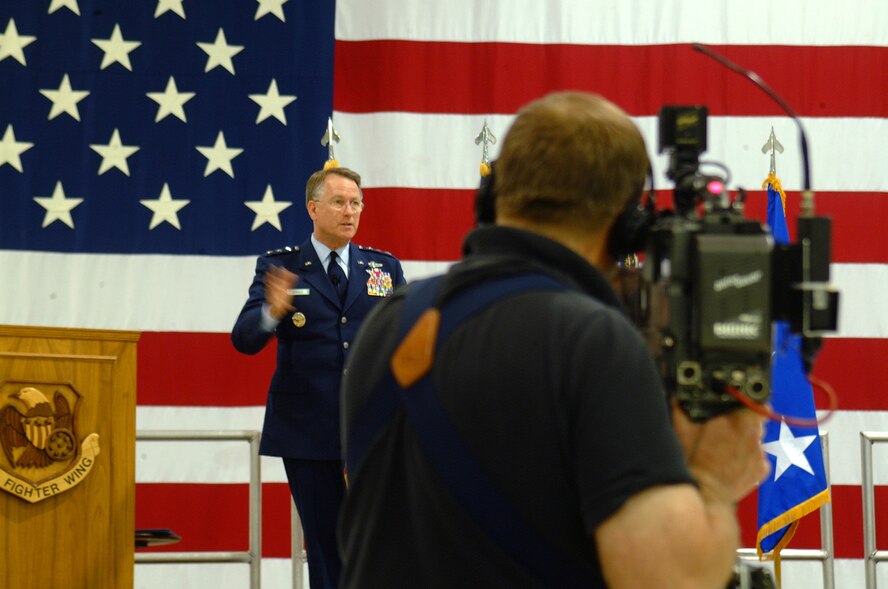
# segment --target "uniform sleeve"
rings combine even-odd
[[[403,271],[401,262],[396,258],[395,260],[396,272],[394,284],[396,288],[397,287],[406,284],[406,282]]]
[[[266,257],[261,257],[257,260],[255,276],[249,289],[248,298],[235,322],[231,335],[231,339],[234,346],[238,351],[247,354],[256,354],[264,347],[271,338],[272,333],[263,328],[262,321],[262,307],[265,301],[264,275],[272,264]]]

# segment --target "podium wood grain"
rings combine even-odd
[[[0,326],[0,383],[51,383],[72,386],[81,396],[74,415],[78,448],[84,436],[98,433],[100,451],[89,474],[75,487],[32,504],[8,492],[0,492],[0,551],[3,561],[0,571],[0,586],[19,589],[43,589],[60,587],[78,589],[132,588],[133,584],[134,550],[136,347],[139,336],[136,332]]]

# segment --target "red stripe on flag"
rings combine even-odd
[[[862,491],[860,486],[841,485],[832,487],[832,505],[833,539],[835,550],[835,558],[846,559],[860,559],[864,557]],[[814,512],[801,519],[797,531],[787,547],[793,549],[818,549],[822,548],[821,539],[820,512]],[[738,518],[741,523],[741,544],[746,547],[754,547],[757,531],[757,494],[753,493],[738,505]],[[888,487],[878,485],[875,490],[876,536],[876,546],[881,547],[888,546]]]
[[[466,234],[474,225],[474,190],[387,188],[364,189],[368,207],[362,218],[357,240],[391,252],[403,260],[453,261],[461,257],[461,244]],[[828,216],[833,219],[833,263],[888,263],[888,241],[883,238],[881,225],[888,216],[888,194],[881,192],[816,192],[816,214]],[[764,222],[767,209],[767,193],[757,186],[748,188],[746,216]],[[787,220],[791,237],[795,239],[795,228],[801,200],[799,192],[787,192]],[[659,209],[673,207],[671,190],[657,190],[656,196]]]
[[[462,190],[390,188],[367,188],[364,192],[367,209],[362,217],[357,242],[371,244],[375,247],[389,251],[402,260],[452,261],[461,258],[461,246],[464,235],[474,226],[474,190]]]
[[[888,339],[845,339],[827,338],[815,361],[813,374],[833,388],[837,397],[838,408],[842,410],[877,410],[884,411],[886,407],[885,394],[880,384],[888,381],[888,363],[884,362],[888,355]],[[815,404],[818,409],[826,409],[829,405],[828,397],[821,391],[815,388],[814,393]]]
[[[180,543],[149,549],[153,551],[177,552],[214,551],[243,551],[248,549],[248,486],[244,484],[143,484],[136,487],[136,528],[170,528],[183,538]],[[863,558],[863,536],[861,487],[844,485],[832,487],[835,558]],[[290,490],[285,483],[264,483],[262,498],[262,552],[264,557],[290,558]],[[741,525],[743,546],[754,547],[757,530],[757,496],[752,494],[739,504],[738,515]],[[820,548],[819,514],[815,513],[802,519],[790,548]],[[875,487],[877,527],[877,546],[888,546],[888,487]]]
[[[888,218],[888,194],[881,192],[815,192],[815,214],[831,217],[833,221],[832,232],[832,257],[834,263],[888,263],[888,241],[884,237],[884,220]],[[750,191],[747,200],[747,216],[764,221],[767,213],[767,192],[760,190]],[[796,239],[796,223],[799,213],[801,201],[800,192],[786,192],[787,202],[787,223],[792,241]]]
[[[334,103],[337,111],[352,112],[403,111],[412,112],[490,114],[515,112],[526,103],[557,88],[599,92],[633,115],[655,115],[664,104],[707,104],[712,115],[782,116],[783,110],[755,86],[685,44],[636,46],[388,41],[337,41],[335,47]],[[814,47],[776,46],[712,46],[715,50],[762,77],[802,116],[888,117],[888,100],[877,72],[888,71],[888,47],[840,46]]]
[[[275,364],[275,346],[273,341],[257,355],[249,356],[237,352],[231,343],[228,333],[143,332],[137,346],[137,403],[141,406],[155,405],[188,406],[219,406],[228,407],[264,405],[267,389]]]
[[[245,551],[249,549],[249,486],[245,484],[169,484],[143,483],[136,486],[136,529],[169,528],[183,539],[178,543],[144,550],[170,552]],[[291,553],[290,510],[291,500],[287,483],[263,483],[262,488],[262,555],[266,557],[287,558]]]
[[[209,334],[148,332],[143,334],[138,345],[139,365],[139,385],[138,394],[140,406],[264,406],[267,386],[274,368],[274,353],[271,346],[255,358],[241,357],[235,352],[224,352],[218,347],[220,340],[227,341],[227,334]],[[865,339],[827,338],[815,362],[814,375],[835,387],[840,410],[885,410],[884,393],[872,383],[888,382],[888,339]],[[185,366],[215,366],[214,370],[173,370],[176,363]],[[828,399],[819,391],[815,391],[815,402],[820,409],[828,407]]]

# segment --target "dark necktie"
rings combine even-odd
[[[347,289],[347,278],[344,271],[339,265],[337,261],[338,255],[334,250],[331,254],[327,270],[328,275],[336,290],[339,296],[340,302],[344,302],[345,296]]]

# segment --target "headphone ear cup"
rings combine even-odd
[[[609,252],[615,260],[621,260],[630,255],[644,250],[650,230],[656,218],[655,194],[653,169],[649,166],[647,174],[647,180],[649,184],[647,205],[642,204],[642,196],[631,199],[620,213],[612,226],[608,244]]]
[[[609,251],[614,259],[619,260],[644,249],[646,242],[648,231],[652,221],[652,217],[649,211],[641,205],[640,199],[632,199],[627,204],[614,222],[610,233],[608,245]]]
[[[611,229],[608,245],[609,251],[615,260],[621,260],[630,255],[644,250],[650,230],[656,218],[655,199],[653,187],[649,192],[647,205],[643,205],[640,197],[629,201],[616,219]]]
[[[495,162],[490,163],[491,172],[487,175],[481,177],[479,187],[476,193],[475,204],[475,217],[477,225],[489,225],[495,223],[495,194],[494,190],[495,176]]]

